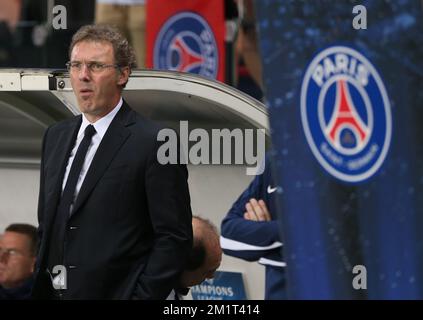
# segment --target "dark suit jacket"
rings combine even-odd
[[[67,269],[67,289],[64,293],[64,299],[165,299],[175,285],[192,245],[192,235],[190,199],[187,181],[188,173],[185,165],[160,165],[157,160],[157,151],[160,145],[156,138],[160,128],[136,113],[124,102],[120,110],[111,123],[99,146],[84,180],[66,227],[64,257],[64,264]],[[46,131],[43,143],[38,214],[40,243],[33,293],[33,298],[51,298],[51,282],[46,271],[49,245],[64,245],[50,242],[51,231],[61,193],[61,187],[67,162],[81,123],[82,115],[53,125]]]

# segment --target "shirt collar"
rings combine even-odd
[[[78,136],[84,133],[86,127],[91,124],[93,125],[96,131],[96,134],[102,139],[106,132],[110,124],[122,106],[123,102],[122,96],[117,105],[106,115],[98,120],[94,123],[90,123],[87,119],[83,113],[82,117],[82,121],[79,132],[78,131]]]

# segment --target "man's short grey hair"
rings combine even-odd
[[[100,25],[87,25],[82,27],[73,35],[69,50],[69,58],[71,58],[71,54],[73,49],[76,44],[83,41],[102,42],[107,42],[111,44],[113,48],[115,62],[120,68],[129,67],[130,73],[133,68],[136,68],[136,59],[134,50],[128,41],[116,27],[108,25],[98,24]],[[125,83],[123,87],[127,84]]]

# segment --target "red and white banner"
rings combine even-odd
[[[214,0],[210,1],[198,0],[147,0],[147,48],[146,61],[147,67],[156,69],[188,72],[219,80],[223,82],[225,73],[225,53],[224,38],[225,34],[224,5],[223,0]]]

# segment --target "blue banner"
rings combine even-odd
[[[284,243],[284,253],[287,264],[289,297],[295,299],[423,299],[423,189],[423,15],[422,2],[417,0],[379,1],[311,1],[261,0],[255,2],[266,91],[266,99],[270,112],[276,179],[284,191],[277,200]]]

